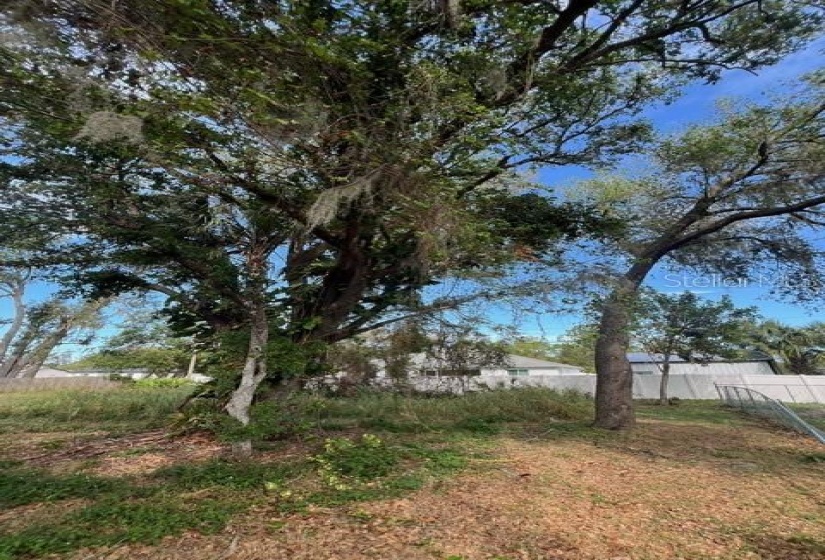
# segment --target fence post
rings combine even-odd
[[[799,375],[799,377],[805,387],[811,395],[812,399],[812,402],[821,403],[818,395],[813,389],[809,383],[808,384],[807,376],[803,375]]]

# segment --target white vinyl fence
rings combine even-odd
[[[790,403],[816,403],[825,404],[825,376],[794,376],[684,374],[670,376],[668,387],[668,396],[683,399],[719,399],[719,394],[715,385],[740,386],[755,390],[771,398]],[[574,390],[592,395],[595,391],[596,376],[588,374],[575,375],[537,375],[518,377],[491,376],[487,377],[411,377],[408,381],[416,390],[460,393],[491,388],[532,387],[544,387],[560,390]],[[658,399],[661,374],[635,374],[633,387],[634,397],[641,399]]]

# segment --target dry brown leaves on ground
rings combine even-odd
[[[825,558],[823,545],[825,510],[825,467],[805,458],[822,452],[821,445],[792,435],[758,429],[741,430],[733,426],[645,421],[632,436],[610,441],[503,438],[497,442],[496,457],[479,460],[467,473],[399,499],[355,505],[336,509],[318,509],[299,515],[279,516],[274,508],[263,506],[238,518],[223,533],[209,537],[193,533],[165,539],[161,546],[128,546],[110,550],[78,553],[73,559],[234,560],[282,559],[309,560],[401,559],[406,560],[609,560],[722,559],[811,560]]]

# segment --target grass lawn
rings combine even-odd
[[[825,405],[819,404],[793,404],[789,406],[805,421],[816,428],[825,433]]]
[[[638,405],[639,427],[628,435],[590,429],[591,404],[579,396],[542,390],[499,391],[452,398],[408,398],[370,393],[351,398],[302,397],[291,409],[305,429],[300,438],[262,443],[254,461],[234,462],[223,458],[225,444],[205,434],[171,435],[165,431],[187,389],[132,387],[105,392],[0,393],[0,559],[34,558],[111,559],[388,559],[492,560],[587,559],[825,559],[822,523],[825,518],[825,448],[812,440],[773,428],[709,402],[683,401],[677,406]]]

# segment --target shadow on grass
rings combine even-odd
[[[0,558],[18,558],[68,552],[79,548],[137,542],[155,543],[165,536],[192,529],[207,533],[219,531],[233,514],[257,502],[266,482],[283,480],[301,466],[236,463],[211,461],[206,463],[163,469],[148,477],[104,477],[81,474],[56,475],[45,471],[16,469],[0,473],[0,507],[7,508],[38,504],[47,504],[20,529],[0,533]],[[49,508],[48,504],[59,504],[67,500],[76,500],[77,506],[54,516],[53,512],[64,508]]]
[[[9,508],[5,517],[0,514],[0,559],[4,560],[61,554],[87,547],[112,546],[133,543],[157,544],[163,537],[193,530],[206,534],[219,532],[233,516],[255,505],[265,505],[281,513],[301,512],[312,506],[328,506],[393,497],[422,487],[428,479],[447,475],[465,466],[466,460],[462,453],[442,446],[437,448],[411,443],[394,445],[374,444],[369,450],[381,453],[365,453],[365,445],[340,438],[337,447],[324,447],[318,454],[287,462],[233,461],[217,460],[166,467],[144,476],[106,477],[77,474],[58,475],[41,470],[26,469],[18,465],[0,473],[0,510]]]
[[[757,557],[763,560],[820,560],[825,557],[825,538],[806,535],[785,536],[766,534],[746,536],[747,548],[758,555]]]

